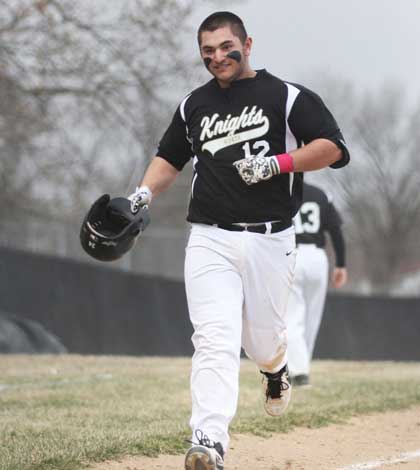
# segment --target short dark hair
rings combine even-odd
[[[248,36],[245,27],[241,18],[234,14],[228,11],[219,11],[221,12],[216,12],[207,17],[201,24],[198,30],[197,37],[199,46],[201,43],[201,33],[205,31],[215,31],[215,30],[225,26],[229,26],[232,30],[233,34],[239,38],[243,45]]]

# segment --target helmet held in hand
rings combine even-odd
[[[80,232],[80,238],[81,244],[86,253],[98,260],[103,261],[111,261],[118,260],[133,247],[139,236],[145,229],[150,221],[149,212],[147,206],[141,207],[138,212],[134,213],[131,210],[131,203],[127,198],[119,197],[111,199],[108,194],[103,194],[91,207],[82,224]]]

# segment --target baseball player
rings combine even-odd
[[[198,45],[205,67],[214,78],[182,99],[140,184],[129,197],[132,212],[151,203],[152,199],[170,186],[188,161],[193,160],[190,204],[187,219],[191,224],[191,232],[186,250],[185,279],[189,313],[194,330],[192,340],[195,350],[192,360],[191,382],[192,412],[190,423],[192,430],[192,445],[185,457],[185,470],[221,470],[224,466],[223,459],[229,444],[228,428],[237,408],[241,345],[263,374],[265,411],[275,417],[284,412],[290,399],[291,387],[287,371],[285,313],[295,267],[295,235],[291,220],[300,205],[302,189],[302,172],[316,170],[329,166],[340,168],[349,162],[349,154],[337,123],[319,96],[304,87],[283,81],[264,70],[252,70],[249,60],[253,44],[240,18],[231,12],[216,12],[204,20],[198,31]]]
[[[293,386],[305,386],[309,385],[310,362],[312,358],[315,343],[321,321],[328,284],[328,260],[325,252],[326,232],[330,237],[335,254],[335,267],[332,273],[331,279],[333,287],[338,288],[344,286],[347,281],[347,272],[345,266],[345,245],[341,228],[342,220],[330,197],[318,187],[304,183],[303,188],[303,200],[299,211],[294,218],[294,225],[296,233],[297,251],[295,277],[289,297],[286,319],[288,335],[288,366]]]

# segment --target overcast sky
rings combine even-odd
[[[373,89],[390,80],[398,81],[408,92],[411,97],[420,97],[420,0],[353,0],[349,1],[331,0],[249,0],[236,2],[222,1],[216,9],[224,9],[232,11],[242,17],[248,32],[254,41],[251,63],[254,68],[265,68],[281,78],[305,84],[304,78],[318,70],[324,70],[340,78],[345,78],[365,89]],[[215,10],[214,6],[205,5],[200,8],[197,23]]]

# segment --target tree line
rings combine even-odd
[[[24,219],[27,215],[58,220],[78,221],[96,196],[105,192],[125,193],[134,186],[147,163],[181,96],[208,78],[197,54],[191,54],[196,25],[191,22],[198,5],[191,0],[162,0],[158,2],[135,0],[83,2],[79,0],[0,0],[0,216],[3,221]],[[404,273],[420,268],[417,234],[420,228],[420,171],[418,152],[420,145],[420,103],[405,97],[399,84],[388,84],[374,92],[359,90],[354,84],[326,76],[314,85],[338,119],[352,152],[352,163],[343,171],[325,170],[315,177],[333,195],[344,215],[352,280],[368,283],[372,292],[389,293]],[[190,175],[186,172],[180,179],[176,190],[156,205],[166,223],[184,219]]]

